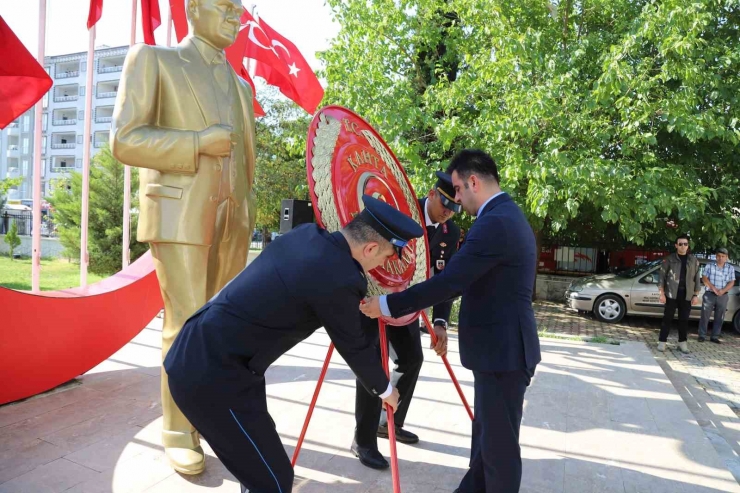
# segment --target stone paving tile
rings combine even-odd
[[[684,354],[677,350],[677,325],[676,321],[669,337],[668,350],[664,353],[657,352],[657,343],[661,320],[657,318],[627,316],[619,324],[609,324],[597,321],[591,314],[585,315],[569,310],[562,304],[544,301],[535,303],[535,313],[540,329],[552,333],[583,337],[594,337],[601,336],[622,341],[636,341],[646,343],[653,355],[664,359],[674,370],[692,375],[707,392],[712,395],[715,401],[729,405],[740,415],[740,337],[727,322],[724,326],[722,333],[722,344],[718,345],[709,342],[699,343],[697,339],[698,321],[689,320],[689,354]]]

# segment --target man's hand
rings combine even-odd
[[[691,305],[693,305],[695,306],[700,304],[700,300],[699,299],[697,294],[693,295],[691,301]]]
[[[659,300],[661,304],[665,304],[666,302],[666,297],[664,293],[665,292],[660,292],[660,295]]]
[[[216,157],[222,157],[230,155],[234,139],[232,133],[232,128],[228,126],[216,124],[198,133],[198,137],[199,153]]]
[[[400,396],[398,389],[394,387],[391,394],[386,398],[382,399],[384,404],[389,404],[395,413],[397,409],[399,404]]]
[[[436,354],[441,357],[446,355],[447,351],[447,344],[448,338],[446,329],[440,325],[436,325],[432,328],[437,338],[437,344],[430,343],[430,348],[435,350]]]
[[[376,319],[382,316],[381,310],[380,308],[379,297],[375,296],[364,299],[362,303],[360,305],[360,309],[363,314],[372,319]]]
[[[715,295],[720,296],[721,296],[721,291],[719,289],[712,285],[711,288]]]

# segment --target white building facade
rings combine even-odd
[[[84,146],[83,140],[86,80],[87,72],[87,52],[45,58],[45,68],[53,80],[52,88],[43,98],[42,137],[42,196],[50,195],[50,186],[54,179],[66,177],[72,171],[81,171]],[[124,60],[129,46],[111,48],[103,46],[95,50],[94,60],[91,141],[91,157],[108,142],[113,110]],[[35,109],[31,108],[0,133],[0,178],[23,177],[23,184],[8,193],[8,200],[19,199],[26,203],[32,199],[33,179],[34,121]]]

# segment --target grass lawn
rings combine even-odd
[[[79,286],[79,264],[62,259],[49,260],[41,259],[40,290],[54,290],[65,289]],[[31,290],[31,273],[32,267],[30,258],[22,258],[11,261],[7,255],[0,255],[0,286],[18,290]],[[88,272],[88,285],[97,282],[101,277]]]

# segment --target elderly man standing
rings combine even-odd
[[[704,343],[711,313],[714,312],[713,326],[710,341],[719,344],[719,339],[729,298],[728,292],[735,284],[735,268],[727,262],[729,252],[724,248],[717,248],[716,253],[716,261],[708,265],[704,271],[702,278],[706,288],[703,298],[698,341]]]
[[[687,235],[679,235],[676,241],[676,252],[665,258],[660,271],[659,289],[660,293],[660,302],[665,304],[665,308],[658,346],[658,351],[665,351],[667,339],[670,331],[672,321],[677,307],[679,314],[679,348],[681,352],[688,353],[687,334],[687,329],[691,306],[698,304],[698,296],[701,288],[699,263],[697,258],[693,255],[688,253],[689,245],[689,239]]]
[[[252,191],[255,161],[253,95],[249,84],[237,76],[225,59],[224,49],[234,43],[240,27],[240,17],[244,10],[240,0],[188,0],[186,4],[191,33],[176,48],[169,48],[137,44],[130,50],[125,61],[111,128],[112,153],[122,163],[140,168],[140,214],[137,239],[150,244],[165,310],[162,338],[163,361],[186,320],[241,271],[245,266],[256,213]],[[184,474],[198,474],[204,470],[204,455],[197,432],[172,399],[166,374],[162,371],[161,394],[163,414],[163,443],[168,460],[175,470]]]

